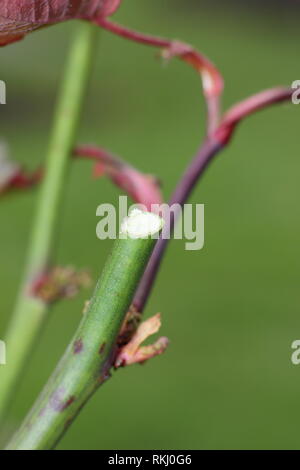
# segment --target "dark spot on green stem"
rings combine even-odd
[[[82,352],[83,348],[83,343],[81,339],[79,339],[75,341],[73,345],[73,350],[74,354],[78,354]]]
[[[75,396],[71,396],[66,402],[60,404],[59,408],[60,409],[56,410],[61,412],[67,409],[75,400]]]
[[[99,353],[101,356],[104,352],[106,345],[105,341],[104,344],[103,342],[99,349]]]
[[[49,404],[52,410],[53,410],[57,412],[61,412],[67,409],[75,400],[75,396],[71,395],[66,401],[63,397],[64,395],[64,391],[62,388],[55,391],[55,392],[50,399]]]

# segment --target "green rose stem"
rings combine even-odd
[[[52,449],[62,436],[83,406],[100,385],[104,383],[109,377],[109,371],[113,362],[116,341],[123,321],[132,301],[133,296],[142,274],[153,250],[156,240],[148,235],[158,233],[162,226],[162,221],[158,216],[145,212],[139,212],[129,216],[127,220],[131,221],[123,232],[129,234],[128,238],[121,238],[116,241],[112,252],[79,327],[64,355],[33,408],[19,430],[8,445],[7,450],[39,450]],[[138,234],[144,238],[131,239],[135,230],[145,226],[144,234]],[[136,223],[136,227],[131,226]]]
[[[74,141],[90,75],[97,39],[97,28],[87,23],[81,23],[76,33],[67,65],[57,109],[53,132],[49,150],[45,172],[45,177],[41,192],[38,208],[34,224],[25,277],[13,316],[9,326],[6,338],[7,352],[7,365],[1,368],[0,375],[0,418],[5,416],[8,406],[15,392],[18,382],[36,339],[47,316],[50,307],[32,294],[32,287],[38,278],[44,274],[49,266],[56,234],[58,218],[64,190],[66,173],[70,162],[69,156],[74,145]]]

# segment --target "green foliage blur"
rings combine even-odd
[[[137,366],[119,371],[92,399],[60,444],[59,449],[198,449],[299,448],[299,409],[300,367],[291,364],[291,343],[300,337],[299,292],[300,227],[299,210],[299,106],[284,103],[250,118],[240,126],[231,145],[211,166],[194,193],[191,202],[206,204],[206,243],[202,252],[184,251],[184,242],[172,241],[147,310],[146,315],[163,312],[163,334],[172,340],[167,353],[143,366]],[[204,135],[205,109],[197,75],[178,60],[164,68],[155,56],[155,50],[128,42],[104,32],[99,34],[99,52],[77,142],[98,144],[119,154],[144,172],[156,174],[163,183],[164,196],[168,197]],[[119,22],[146,32],[185,40],[196,46],[217,64],[225,79],[224,108],[257,91],[276,85],[288,85],[300,78],[298,10],[293,10],[291,4],[256,3],[224,1],[126,0],[116,17]],[[69,44],[76,29],[76,21],[35,32],[24,41],[1,50],[1,79],[8,83],[8,105],[0,107],[1,138],[9,143],[13,157],[31,170],[44,162],[55,101]],[[91,181],[91,166],[85,162],[74,162],[66,188],[65,202],[62,208],[62,223],[57,243],[57,263],[89,268],[96,280],[111,248],[111,241],[100,242],[96,237],[96,207],[103,202],[118,202],[118,190],[106,179]],[[2,198],[0,208],[0,338],[4,337],[5,327],[12,311],[22,272],[38,190]],[[77,298],[56,304],[29,364],[12,409],[10,426],[18,424],[34,400],[64,350],[80,319],[83,305],[92,292],[84,291]]]

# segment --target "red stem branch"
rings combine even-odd
[[[175,204],[184,205],[196,185],[199,181],[209,164],[215,156],[229,144],[238,123],[245,118],[255,112],[277,103],[289,100],[293,90],[282,88],[274,88],[254,95],[232,107],[224,116],[218,128],[213,135],[206,140],[194,159],[185,172],[170,200],[170,205]],[[135,295],[133,302],[133,306],[141,313],[145,306],[151,292],[169,240],[161,237],[158,241]],[[171,210],[171,217],[166,223],[169,225],[164,229],[167,233],[172,232],[176,221],[176,215]]]
[[[210,60],[187,44],[176,40],[170,40],[141,33],[127,28],[123,26],[110,21],[103,17],[93,20],[95,23],[105,29],[123,38],[134,41],[138,43],[163,49],[162,57],[169,61],[174,57],[178,57],[191,66],[202,76],[203,90],[207,105],[207,132],[210,136],[218,126],[220,114],[220,97],[223,91],[223,80],[221,75],[218,70]]]

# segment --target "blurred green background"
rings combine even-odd
[[[291,364],[291,342],[300,337],[299,292],[300,227],[299,210],[299,106],[283,104],[253,116],[239,128],[232,144],[212,165],[194,193],[191,202],[206,204],[206,245],[201,252],[185,252],[183,242],[173,241],[165,259],[157,284],[147,308],[147,314],[163,313],[163,334],[171,338],[171,346],[165,355],[146,364],[118,371],[88,404],[59,446],[64,449],[195,449],[300,448],[299,431],[300,417],[299,408],[300,368]],[[120,39],[103,31],[78,142],[92,142],[113,150],[144,171],[158,175],[163,182],[164,196],[168,196],[197,147],[204,131],[204,103],[199,91],[199,81],[195,73],[178,61],[163,68],[155,57],[156,51]],[[195,45],[217,64],[225,77],[224,107],[256,91],[300,79],[299,56],[299,9],[291,2],[247,2],[195,0],[126,0],[116,16],[118,21],[146,32],[183,39]],[[1,137],[9,143],[14,158],[33,169],[44,160],[52,118],[53,108],[69,43],[77,23],[71,22],[32,34],[24,41],[1,50],[1,77],[8,85],[8,105],[0,107]],[[111,241],[101,242],[96,238],[96,207],[102,202],[117,202],[118,192],[106,179],[91,182],[91,167],[84,162],[75,162],[67,184],[60,235],[57,245],[57,263],[91,268],[94,278],[98,276],[111,247]],[[0,339],[11,313],[21,277],[38,191],[4,197],[0,206],[0,312]],[[56,305],[25,374],[11,413],[11,426],[21,420],[57,362],[79,321],[83,303],[91,293],[84,291],[75,299]]]

